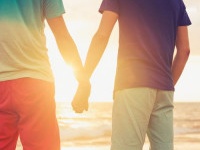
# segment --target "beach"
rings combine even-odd
[[[174,144],[174,150],[200,150],[200,103],[175,103],[174,114],[174,129],[175,133]],[[90,143],[89,140],[87,144],[87,142],[81,146],[77,146],[80,144],[76,144],[73,146],[65,147],[64,146],[62,150],[109,150],[110,146],[109,142],[102,144],[94,143]],[[149,143],[147,137],[146,140],[143,150],[149,150]],[[108,137],[103,140],[107,141],[110,141],[110,137]]]
[[[94,102],[90,103],[89,111],[82,114],[77,114],[73,112],[71,107],[69,103],[63,102],[59,102],[61,103],[57,103],[57,116],[59,124],[60,130],[61,144],[62,150],[109,150],[110,146],[111,125],[112,102]],[[200,150],[200,103],[190,102],[192,103],[186,102],[188,103],[182,102],[175,102],[174,107],[174,134],[175,138],[174,143],[175,143],[174,148],[176,150]],[[148,150],[149,146],[148,137],[146,140],[143,150]],[[23,150],[19,141],[17,146],[17,150]]]

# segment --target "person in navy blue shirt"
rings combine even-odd
[[[150,142],[150,146],[152,150],[173,150],[173,101],[174,87],[182,73],[189,56],[190,51],[187,26],[191,24],[183,0],[103,0],[99,10],[102,14],[102,18],[98,29],[91,42],[86,60],[83,74],[85,74],[85,81],[89,80],[100,60],[109,40],[109,37],[117,20],[119,24],[119,43],[116,74],[114,92],[114,98],[112,122],[112,127],[111,150],[142,150],[145,140],[146,133]],[[75,111],[83,111],[88,104],[88,98],[81,99],[81,96],[85,89],[77,91],[72,104]]]

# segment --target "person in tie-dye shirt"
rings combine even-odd
[[[44,22],[46,19],[55,37],[59,50],[65,61],[73,66],[76,71],[82,69],[82,64],[76,46],[65,25],[62,15],[65,12],[62,0],[1,0],[0,3],[0,150],[14,150],[16,147],[16,143],[19,135],[24,150],[60,150],[60,146],[59,131],[55,111],[54,88],[54,81],[51,68],[49,61],[44,31]]]

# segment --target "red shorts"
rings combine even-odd
[[[40,80],[28,78],[22,78],[20,79],[0,82],[0,150],[15,150],[18,137],[19,136],[23,146],[23,150],[60,150],[60,142],[59,131],[56,116],[54,94],[54,85],[48,82]]]

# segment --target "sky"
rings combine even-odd
[[[199,42],[200,38],[200,0],[184,0],[187,8],[188,13],[193,24],[189,28],[189,36],[190,40],[191,54],[187,64],[181,77],[179,81],[175,87],[175,101],[179,102],[180,101],[188,102],[199,101],[200,103],[200,46]],[[101,17],[101,15],[98,11],[99,7],[101,3],[101,0],[63,0],[66,12],[63,16],[65,20],[67,27],[79,50],[79,52],[83,62],[84,63],[88,48],[93,35],[96,31],[98,27]],[[91,79],[92,89],[90,99],[90,101],[107,101],[111,102],[113,100],[112,97],[116,65],[116,61],[118,42],[118,28],[117,23],[111,35],[108,45],[104,54]],[[77,82],[73,76],[71,68],[65,64],[61,57],[59,53],[53,36],[48,26],[46,28],[47,42],[47,46],[49,49],[50,60],[55,78],[56,88],[56,101],[70,101],[72,100],[77,87]]]

